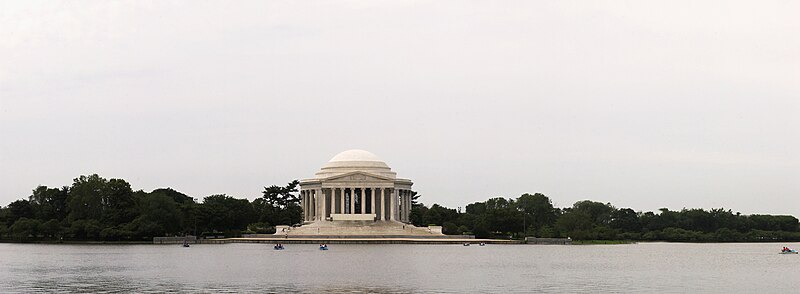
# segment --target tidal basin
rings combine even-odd
[[[288,244],[285,250],[273,250],[271,244],[200,244],[185,248],[178,245],[92,245],[0,244],[0,293],[41,292],[208,292],[345,293],[465,293],[598,292],[791,293],[799,285],[794,273],[800,264],[800,256],[776,254],[783,245],[793,247],[797,244],[708,244],[642,243],[627,245],[574,245],[570,246],[520,245],[409,245],[333,244],[329,251],[320,251],[316,244]]]

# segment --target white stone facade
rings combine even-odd
[[[362,150],[348,150],[336,155],[317,172],[314,178],[300,181],[300,193],[305,223],[348,221],[378,221],[410,223],[411,199],[411,188],[413,184],[411,180],[398,178],[388,165],[372,153]]]

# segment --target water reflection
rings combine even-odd
[[[773,244],[648,244],[613,246],[502,246],[470,247],[442,245],[337,245],[326,252],[320,252],[315,245],[293,245],[280,252],[258,244],[199,245],[186,249],[176,246],[139,245],[135,246],[100,246],[0,244],[0,293],[54,292],[59,293],[97,293],[120,292],[157,293],[169,292],[212,293],[264,292],[270,293],[465,293],[596,292],[755,292],[765,288],[777,292],[794,292],[793,280],[778,278],[795,269],[799,257],[776,255]]]

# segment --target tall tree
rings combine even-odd
[[[526,219],[523,221],[537,230],[546,225],[553,225],[557,217],[556,210],[552,204],[551,200],[545,195],[540,193],[536,193],[532,195],[526,193],[519,197],[517,201],[517,206],[523,213]]]
[[[259,215],[259,221],[273,225],[292,225],[301,223],[303,211],[300,205],[300,199],[296,194],[299,181],[295,179],[282,187],[274,185],[269,187],[265,187],[262,197],[253,201],[253,206]]]

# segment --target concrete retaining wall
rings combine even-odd
[[[319,239],[378,239],[404,238],[425,239],[475,239],[475,235],[289,235],[288,238],[284,235],[262,234],[243,234],[241,238],[274,238],[297,239],[306,239],[310,238]]]
[[[194,244],[198,243],[197,240],[196,236],[184,236],[182,237],[154,237],[153,239],[153,243],[156,244],[182,244],[185,240],[189,243],[194,243]]]
[[[530,237],[526,237],[526,240],[527,244],[551,245],[570,245],[572,244],[572,240],[568,238],[542,238]]]
[[[203,239],[198,241],[202,244],[217,244],[240,243],[254,243],[273,244],[277,243],[288,244],[319,244],[323,243],[330,244],[461,244],[466,243],[477,244],[481,242],[488,244],[520,244],[520,241],[499,240],[489,239],[428,239],[410,238],[404,239],[400,238],[392,239],[322,239],[312,238],[306,239],[258,238],[248,239],[250,238],[231,238],[229,239]]]

